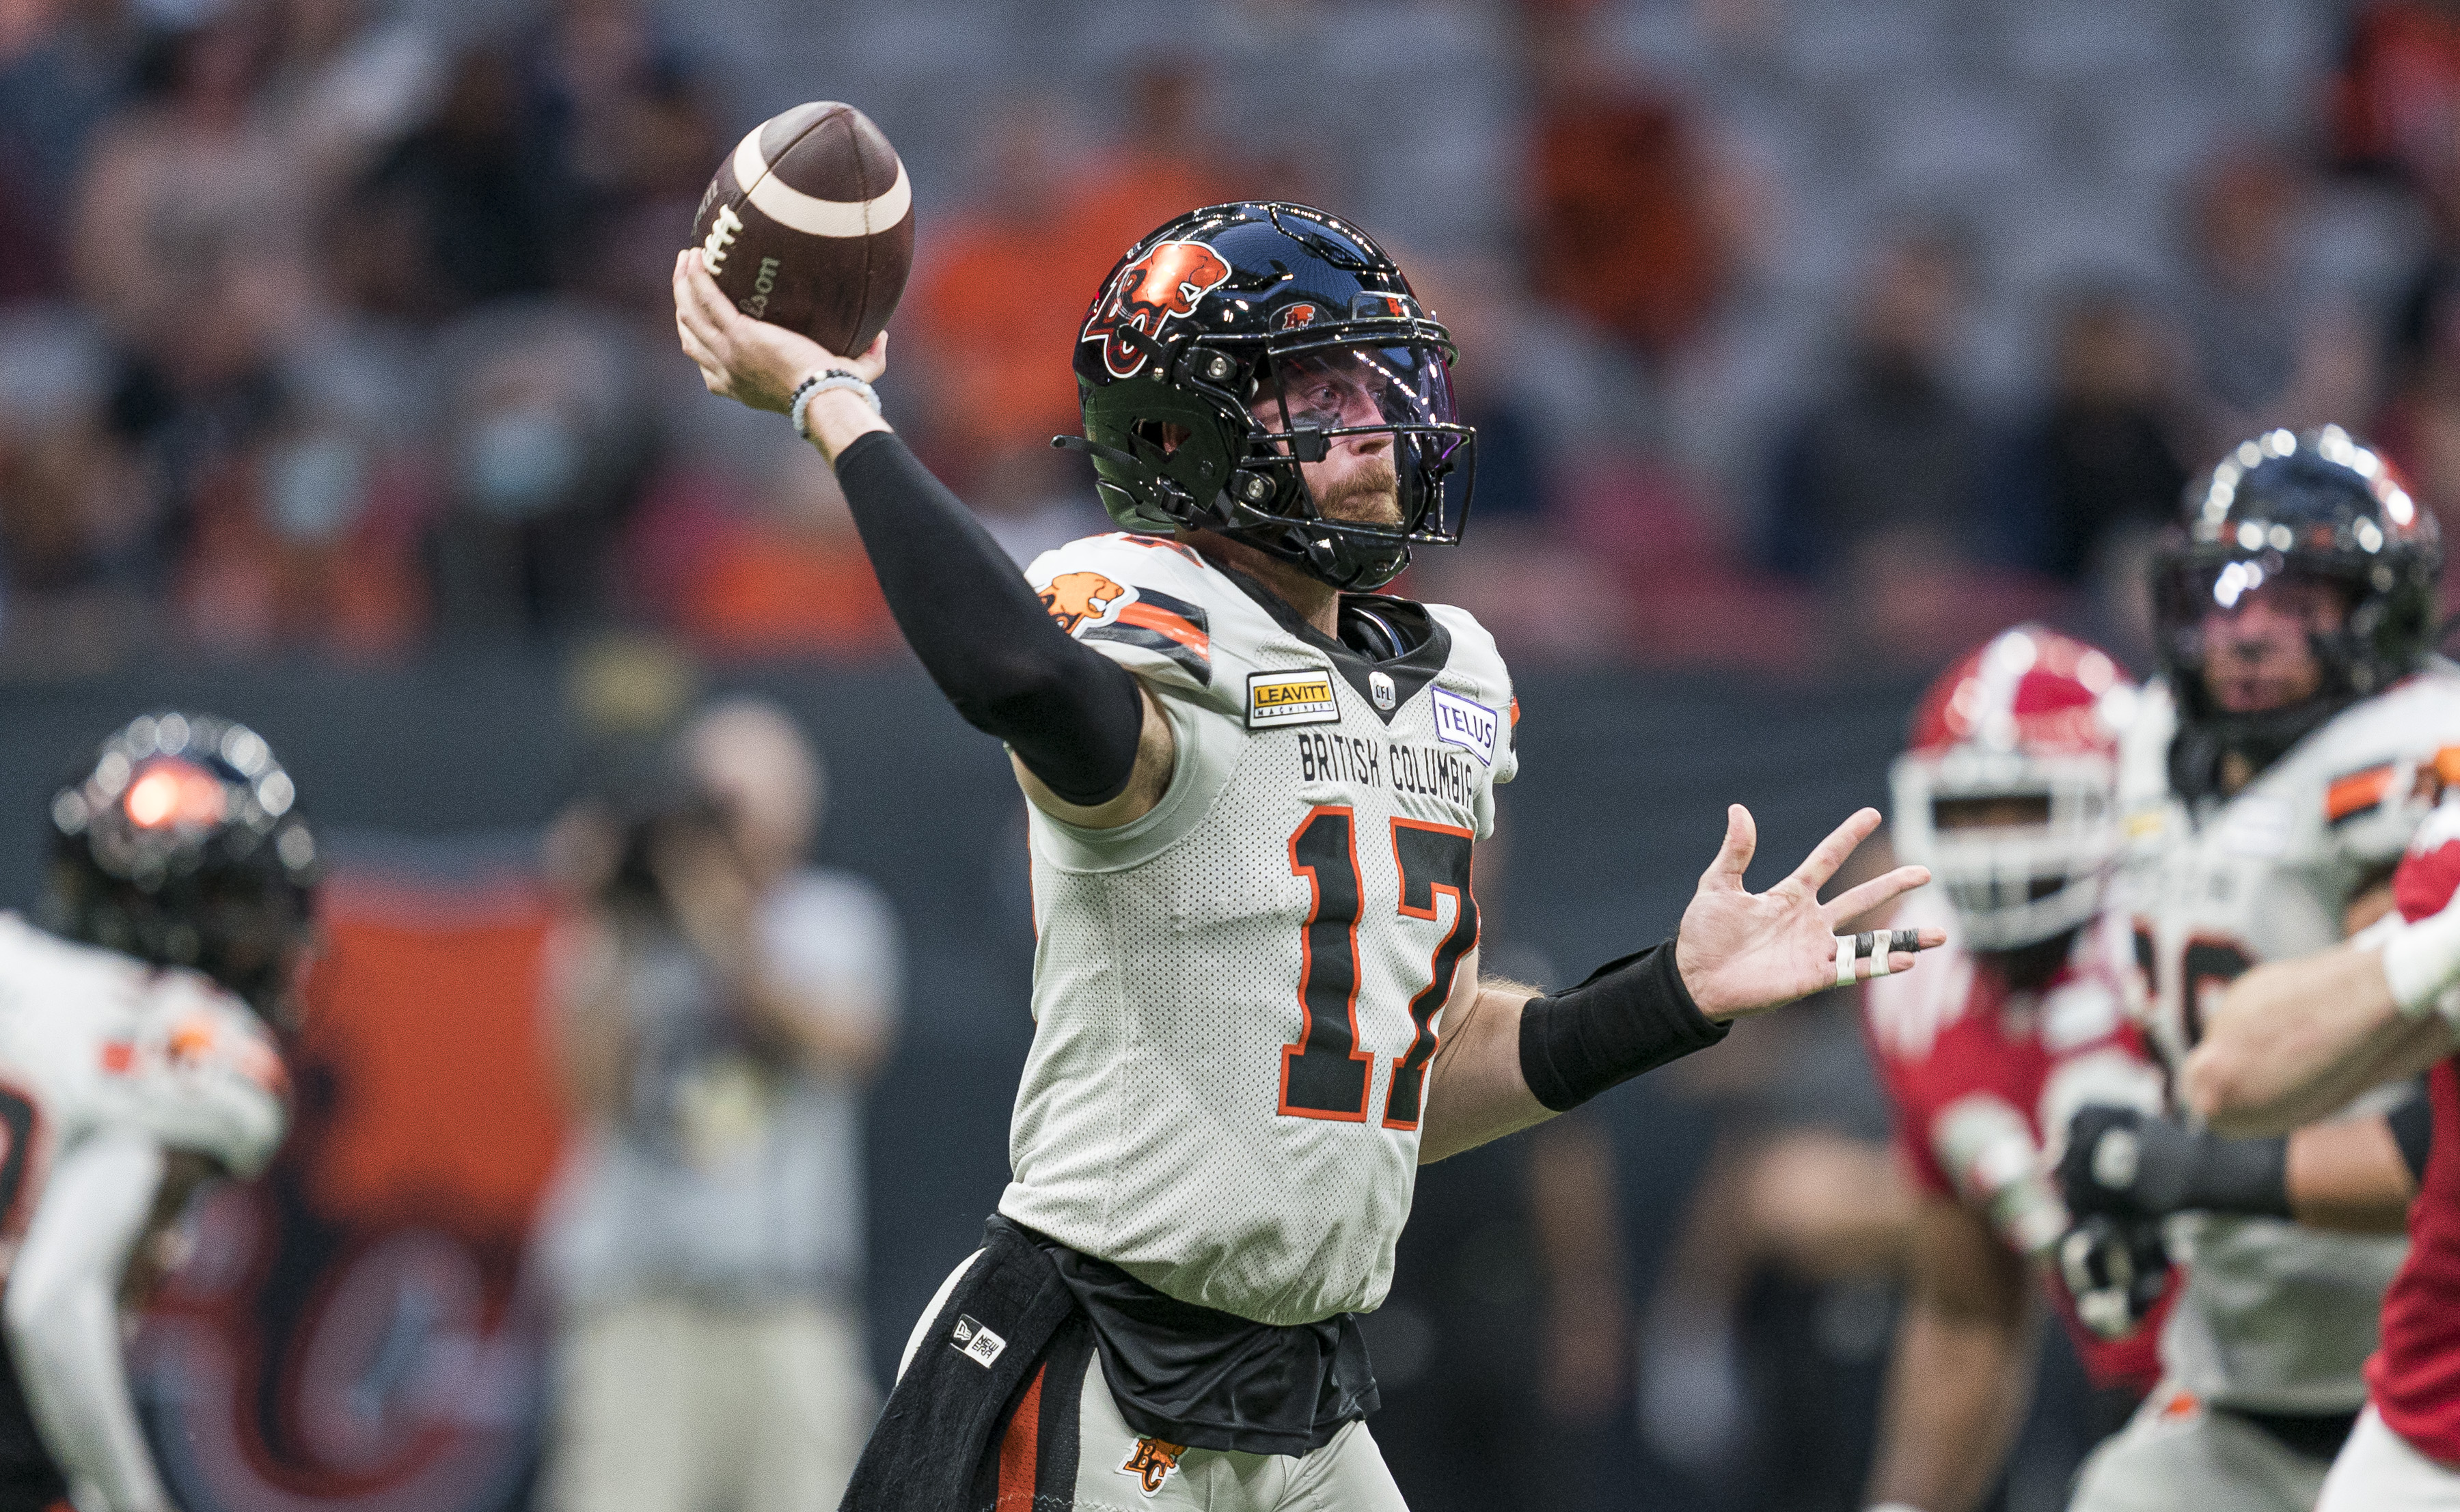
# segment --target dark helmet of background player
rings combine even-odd
[[[2185,797],[2216,791],[2221,757],[2234,751],[2259,772],[2340,710],[2419,668],[2436,640],[2441,547],[2436,524],[2402,486],[2383,457],[2335,426],[2300,435],[2280,429],[2242,443],[2187,493],[2182,521],[2166,534],[2153,566],[2157,656],[2179,710],[2179,729],[2169,755],[2173,785]],[[2219,707],[2207,689],[2203,624],[2211,609],[2227,609],[2264,582],[2285,577],[2322,580],[2342,589],[2347,610],[2341,629],[2308,636],[2323,678],[2318,692],[2284,707],[2238,713]]]
[[[296,788],[263,739],[247,727],[208,715],[166,712],[139,717],[103,742],[89,770],[55,792],[49,813],[54,845],[44,921],[57,933],[154,963],[197,969],[241,997],[267,1019],[281,1024],[287,1015],[295,962],[311,928],[313,891],[321,872],[318,842],[298,806]]]
[[[1288,203],[1250,201],[1201,208],[1170,221],[1134,245],[1105,280],[1083,326],[1074,359],[1086,437],[1053,440],[1092,455],[1102,503],[1130,531],[1212,530],[1287,560],[1339,590],[1369,590],[1387,583],[1408,564],[1412,544],[1455,544],[1466,521],[1471,494],[1473,430],[1457,422],[1447,370],[1454,353],[1449,332],[1422,311],[1400,270],[1364,232],[1320,210]],[[1323,516],[1301,471],[1344,438],[1373,433],[1390,436],[1401,517],[1398,524],[1335,522]],[[1378,383],[1381,416],[1375,425],[1309,426],[1284,390],[1285,380],[1325,362],[1353,362]]]

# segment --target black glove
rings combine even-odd
[[[2095,1214],[2129,1220],[2160,1218],[2184,1209],[2289,1218],[2285,1138],[2232,1139],[2189,1130],[2175,1123],[2131,1108],[2094,1104],[2079,1108],[2069,1124],[2066,1150],[2056,1170],[2059,1186],[2071,1213],[2080,1218]]]
[[[2151,1221],[2122,1221],[2097,1215],[2084,1218],[2062,1238],[2056,1250],[2060,1276],[2074,1302],[2078,1318],[2097,1336],[2114,1341],[2133,1334],[2160,1300],[2170,1282],[2171,1261],[2159,1223]]]

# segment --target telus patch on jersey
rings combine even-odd
[[[1433,724],[1438,740],[1464,747],[1491,767],[1494,763],[1499,722],[1495,711],[1475,701],[1435,686],[1431,691]]]
[[[1250,673],[1248,679],[1246,726],[1251,730],[1339,721],[1340,715],[1329,672],[1322,669],[1281,673]]]

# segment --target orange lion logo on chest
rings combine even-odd
[[[1041,603],[1064,633],[1072,635],[1085,620],[1104,619],[1128,595],[1129,590],[1097,572],[1080,571],[1061,575],[1038,594]]]

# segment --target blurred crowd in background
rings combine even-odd
[[[1814,668],[1844,659],[1928,667],[2023,612],[2056,618],[2142,653],[2141,549],[2194,471],[2256,426],[2346,421],[2388,446],[2432,507],[2460,519],[2460,10],[2436,0],[1951,3],[1947,0],[1262,0],[853,4],[795,0],[7,0],[0,4],[0,672],[53,677],[143,656],[392,658],[442,640],[647,626],[717,656],[878,657],[895,644],[826,471],[784,430],[708,399],[673,346],[668,273],[713,164],[747,127],[800,98],[844,97],[875,116],[908,158],[920,208],[918,266],[892,330],[891,415],[1019,556],[1103,525],[1077,462],[1045,444],[1076,423],[1068,352],[1092,290],[1130,241],[1192,203],[1262,195],[1324,202],[1387,240],[1462,343],[1461,401],[1482,437],[1472,540],[1409,584],[1480,612],[1517,660]]]
[[[1621,668],[1857,674],[1898,689],[2021,617],[2063,623],[2146,667],[2145,553],[2191,474],[2256,427],[2344,421],[2384,445],[2449,530],[2460,527],[2460,2],[2428,0],[0,0],[0,685],[209,664],[396,669],[432,651],[570,645],[616,629],[709,665],[903,659],[828,470],[780,421],[710,398],[675,346],[667,277],[711,169],[743,131],[801,99],[844,98],[877,118],[907,160],[919,204],[917,266],[891,332],[888,414],[1018,558],[1106,525],[1076,460],[1047,444],[1077,424],[1069,353],[1095,286],[1133,239],[1198,202],[1271,195],[1325,204],[1384,239],[1462,346],[1458,390],[1480,445],[1469,543],[1424,556],[1400,590],[1471,607],[1518,668],[1612,691]],[[1728,1047],[1540,1132],[1429,1168],[1389,1305],[1367,1323],[1388,1405],[1374,1427],[1421,1512],[1514,1505],[1803,1509],[1856,1506],[1910,1213],[1848,1001],[1754,1023]],[[1827,811],[1830,781],[1873,779],[1895,710],[1810,705],[1785,749],[1731,726],[1808,695],[1720,711],[1709,700],[1630,715],[1660,787]],[[1477,860],[1495,969],[1554,986],[1587,965],[1533,949],[1542,911],[1594,924],[1608,885],[1662,858],[1534,844],[1516,889],[1498,848]],[[1021,1034],[1022,998],[949,978],[968,958],[906,908],[918,1011],[888,1059],[871,1128],[918,1140],[964,1008]],[[1532,746],[1585,812],[1633,754],[1563,713],[1533,700]],[[556,1213],[563,1286],[623,1273],[610,1186]],[[621,1143],[588,1085],[621,1059],[583,1035],[557,1046],[584,1155]],[[873,1364],[956,1250],[871,1280]],[[2078,1445],[2036,1435],[2022,1451],[2006,1506],[2058,1506]],[[688,1040],[732,1065],[685,982],[626,1051]],[[1547,830],[1546,766],[1509,794],[1502,837]],[[861,869],[894,894],[921,864],[875,838]],[[2045,1391],[2083,1390],[2050,1330]],[[920,1222],[875,1191],[871,1226]],[[853,1284],[816,1240],[836,1308]],[[649,1055],[674,1098],[700,1082]],[[887,1000],[854,1015],[886,1040]]]

